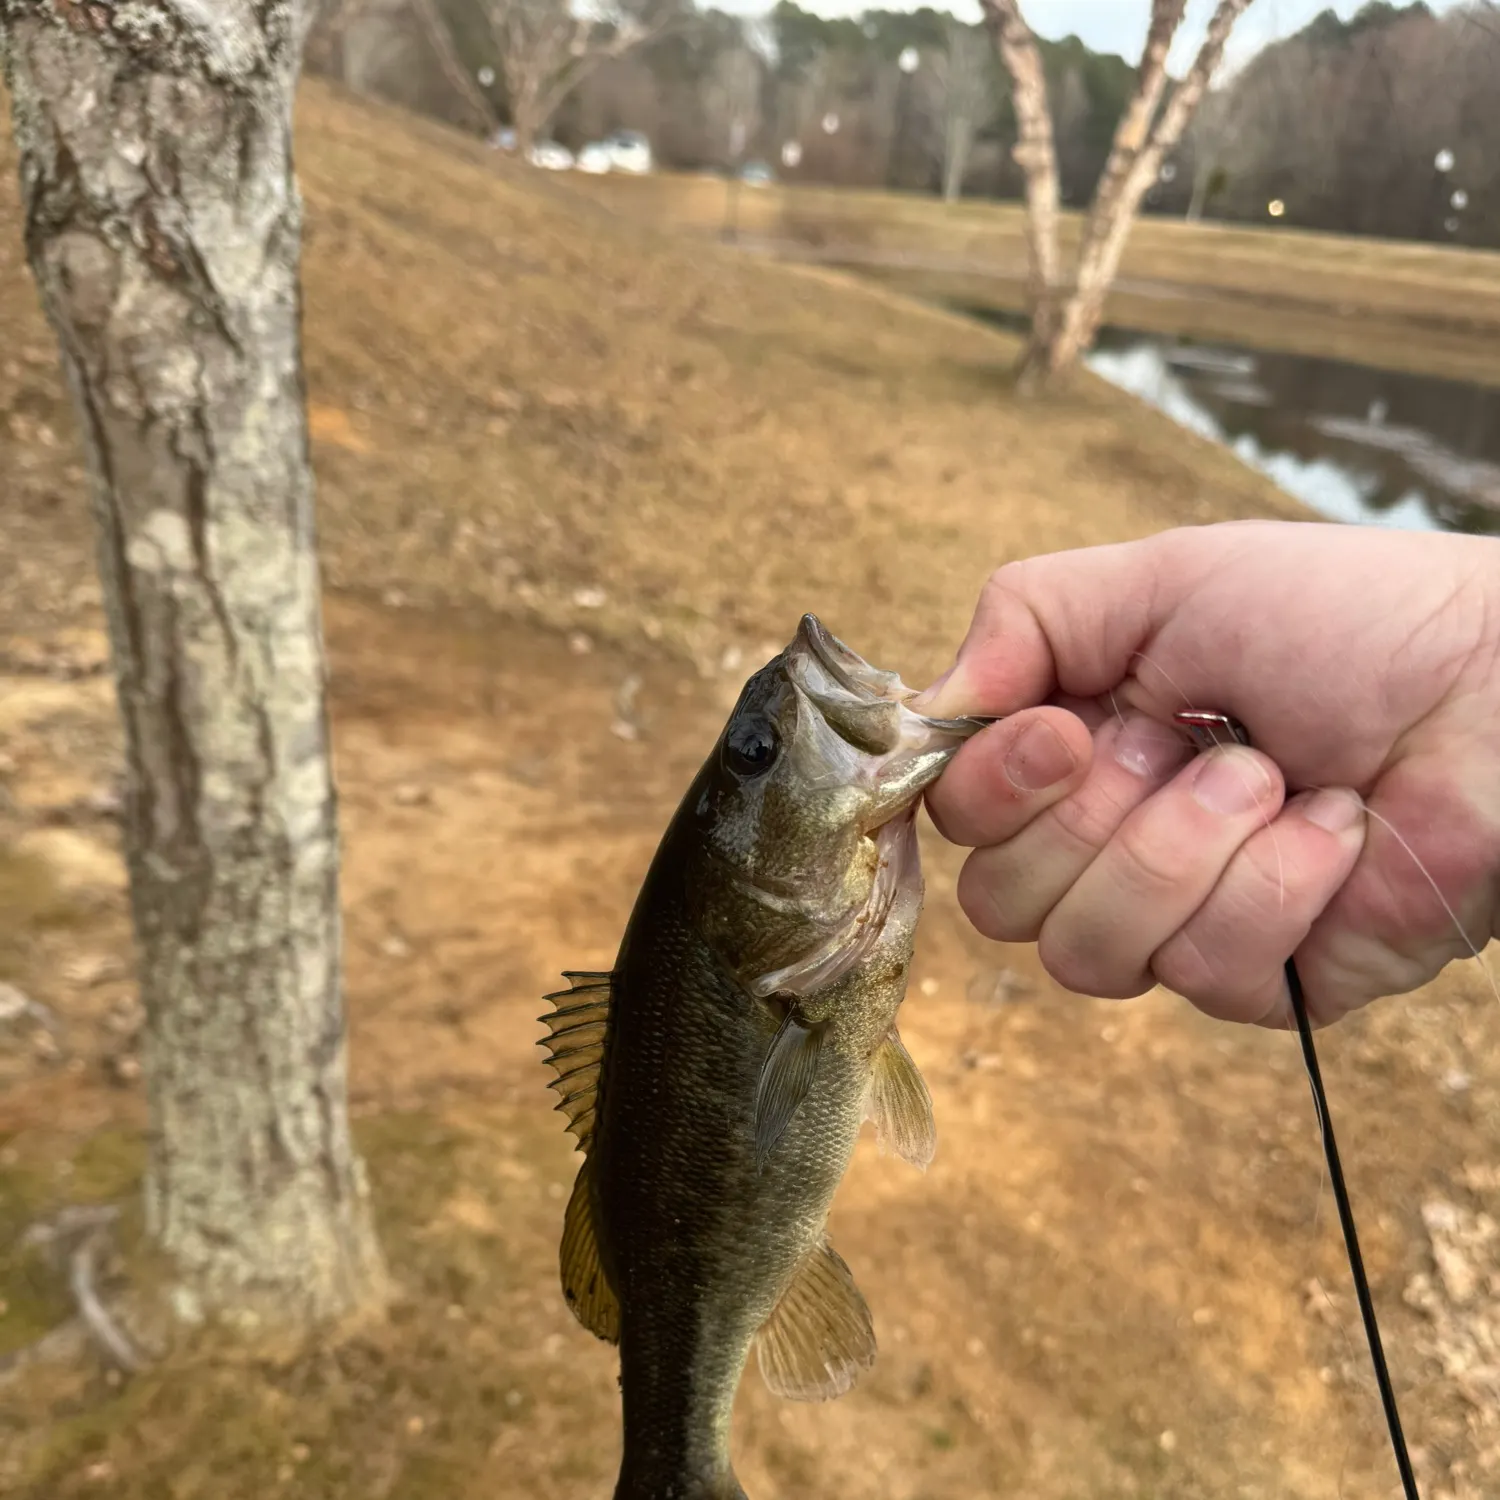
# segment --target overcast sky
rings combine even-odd
[[[1050,39],[1075,33],[1095,51],[1116,52],[1132,62],[1138,60],[1150,7],[1149,0],[1023,0],[1023,11],[1033,30]],[[1233,68],[1269,42],[1298,30],[1322,10],[1332,8],[1346,18],[1358,10],[1363,0],[1254,0],[1232,35],[1227,61]],[[1189,0],[1186,20],[1178,36],[1173,55],[1173,68],[1182,68],[1198,48],[1215,0]],[[871,8],[916,9],[924,0],[878,0],[878,5],[861,0],[798,0],[805,8],[826,15],[847,15]],[[978,0],[926,0],[940,9],[950,9],[967,20],[978,20]],[[768,8],[763,0],[719,0],[725,9],[744,14],[759,13]],[[1428,0],[1436,10],[1448,9],[1457,0]]]

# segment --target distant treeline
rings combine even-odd
[[[1145,211],[1267,223],[1274,203],[1281,223],[1342,232],[1500,246],[1500,5],[1474,0],[1437,16],[1424,4],[1369,3],[1347,22],[1327,10],[1297,34],[1270,46],[1211,97],[1148,199]],[[784,0],[764,17],[749,21],[709,9],[648,47],[602,63],[559,106],[549,133],[571,147],[627,128],[647,134],[662,165],[688,171],[726,167],[745,124],[741,159],[763,158],[783,179],[939,192],[957,139],[964,196],[1018,198],[1022,179],[1010,157],[1015,129],[1007,79],[986,38],[932,8],[827,20]],[[1040,44],[1048,76],[1064,202],[1080,206],[1090,199],[1135,80],[1134,64],[1069,38]],[[313,50],[312,61],[355,85],[458,121],[462,104],[425,48],[415,0],[367,0],[360,26]],[[497,0],[435,0],[473,76],[492,66],[473,7]],[[747,109],[743,87],[726,87],[748,54],[758,86]],[[498,67],[488,87],[501,118],[507,111]]]

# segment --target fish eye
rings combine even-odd
[[[742,776],[758,776],[769,770],[777,758],[780,748],[780,739],[774,724],[766,720],[748,719],[731,725],[726,736],[724,754],[726,763],[731,770]]]

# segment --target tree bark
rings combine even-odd
[[[1020,12],[1018,0],[981,0],[985,24],[993,37],[1012,82],[1018,138],[1012,155],[1024,174],[1027,202],[1028,306],[1032,330],[1019,372],[1022,389],[1031,387],[1048,364],[1048,351],[1052,348],[1058,326],[1061,273],[1058,234],[1059,189],[1057,163],[1043,67],[1035,41]]]
[[[1048,378],[1072,368],[1097,336],[1106,300],[1142,199],[1157,177],[1166,154],[1175,147],[1190,121],[1219,63],[1233,26],[1252,0],[1220,0],[1196,59],[1140,149],[1129,162],[1110,198],[1096,197],[1085,234],[1074,295],[1068,301],[1047,358]],[[1177,19],[1181,19],[1182,5],[1174,6]]]
[[[128,768],[124,834],[146,1022],[144,1059],[151,1120],[145,1198],[147,1231],[174,1264],[173,1309],[188,1322],[212,1317],[263,1331],[299,1331],[379,1305],[387,1290],[362,1168],[349,1137],[341,982],[337,830],[325,706],[325,675],[300,344],[300,201],[292,169],[291,114],[307,11],[297,0],[142,0],[116,7],[65,0],[0,0],[0,36],[20,150],[27,251],[80,414]]]
[[[1016,159],[1026,173],[1031,274],[1031,336],[1020,367],[1022,390],[1047,383],[1071,371],[1097,334],[1106,299],[1142,198],[1156,177],[1166,154],[1179,142],[1220,60],[1230,32],[1251,0],[1219,0],[1196,60],[1158,118],[1157,111],[1166,85],[1166,61],[1186,0],[1154,0],[1136,91],[1121,120],[1085,226],[1071,295],[1063,295],[1057,247],[1057,172],[1045,78],[1036,44],[1015,0],[982,0],[985,16],[1012,82],[1018,128]]]

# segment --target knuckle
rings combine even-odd
[[[1106,962],[1098,944],[1079,940],[1079,935],[1069,932],[1059,923],[1044,922],[1038,936],[1038,955],[1045,969],[1058,984],[1072,993],[1108,998],[1131,998],[1149,990],[1155,981],[1129,963],[1122,969],[1114,969]]]
[[[1068,842],[1092,856],[1107,844],[1119,825],[1120,810],[1117,804],[1093,791],[1064,798],[1043,814]]]
[[[982,865],[971,863],[961,875],[958,890],[959,903],[971,924],[985,937],[1002,942],[1028,942],[1036,940],[1041,919],[1018,898],[1004,879]]]
[[[1181,931],[1168,940],[1154,955],[1151,967],[1159,983],[1167,989],[1196,1004],[1224,996],[1228,990],[1226,967],[1214,957],[1213,950],[1202,947],[1188,931]]]
[[[1189,872],[1190,864],[1182,852],[1190,846],[1185,841],[1169,838],[1157,819],[1142,819],[1123,823],[1112,842],[1117,856],[1122,884],[1142,896],[1156,896],[1175,889]]]

